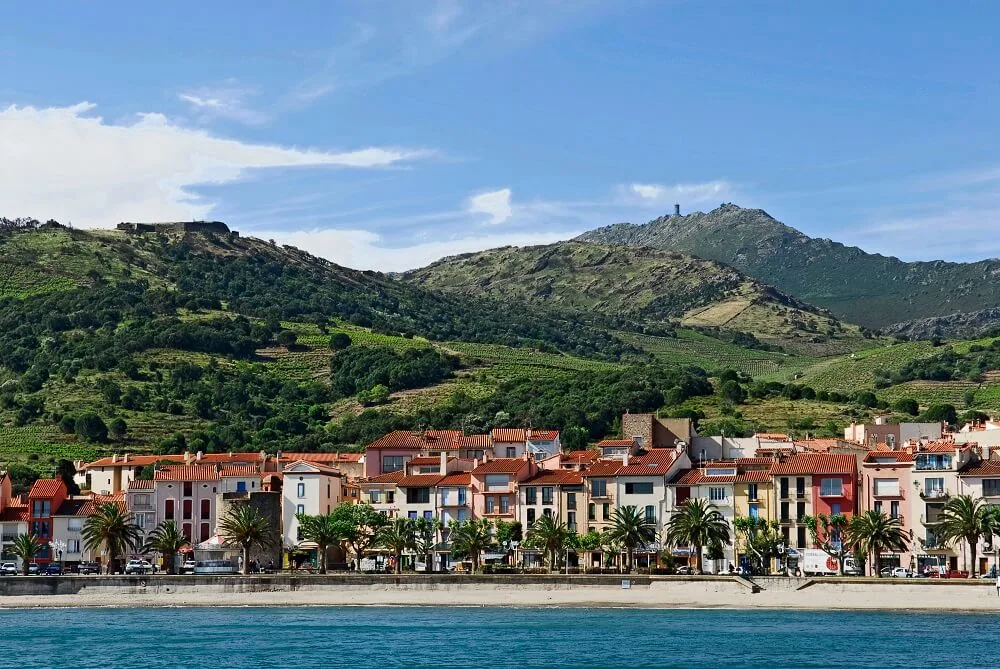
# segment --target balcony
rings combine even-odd
[[[920,523],[925,526],[931,526],[940,524],[942,521],[941,514],[937,514],[926,516],[922,514],[920,517]],[[900,519],[902,523],[902,519],[900,518]]]
[[[18,533],[3,533],[0,537],[0,541],[5,542],[13,542],[17,539]]]
[[[950,495],[948,491],[943,489],[932,489],[928,490],[921,490],[920,495],[921,499],[928,500],[942,500],[947,499]]]

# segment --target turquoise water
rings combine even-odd
[[[21,668],[106,667],[152,668],[307,667],[468,667],[702,667],[824,667],[900,669],[929,666],[970,667],[992,666],[1000,649],[997,633],[1000,617],[988,615],[758,611],[460,608],[178,608],[174,609],[57,609],[0,611],[0,666]]]

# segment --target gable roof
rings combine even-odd
[[[472,475],[495,474],[505,473],[510,475],[518,472],[525,467],[529,465],[529,461],[518,458],[499,458],[483,463],[471,471]]]
[[[898,465],[908,465],[913,462],[913,454],[908,450],[897,450],[893,451],[887,450],[873,450],[866,454],[864,460],[864,464],[879,464],[889,466]]]
[[[601,448],[608,447],[630,447],[635,445],[635,440],[629,439],[606,439],[597,443],[597,446]]]
[[[526,441],[526,431],[522,428],[494,428],[491,432],[491,436],[494,443],[522,443]]]
[[[800,453],[789,456],[785,459],[774,464],[772,471],[774,475],[810,475],[833,474],[851,474],[856,472],[856,459],[854,455],[848,454],[826,454]]]
[[[397,486],[401,488],[413,488],[432,487],[436,486],[439,482],[444,477],[438,474],[417,474],[402,477],[397,483]]]
[[[295,473],[316,473],[337,476],[341,476],[340,470],[321,463],[298,460],[284,466],[282,470],[282,474]]]
[[[966,477],[1000,476],[1000,460],[986,460],[960,471],[959,476]]]
[[[351,462],[360,462],[364,454],[359,452],[320,452],[310,453],[291,452],[282,454],[282,461],[294,462],[300,460],[310,462],[330,463]]]
[[[543,485],[547,486],[564,485],[579,485],[583,483],[583,475],[579,472],[559,469],[561,470],[541,470],[530,478],[520,483],[523,486],[534,486]]]
[[[212,465],[200,464],[202,465],[175,465],[163,466],[154,473],[154,481],[216,481],[220,480],[219,472],[216,466]]]
[[[257,465],[251,464],[233,464],[229,465],[224,465],[220,467],[219,472],[220,476],[225,477],[259,477],[260,473]]]
[[[133,479],[129,482],[128,491],[141,490],[154,490],[154,480],[149,480]]]
[[[447,486],[466,486],[471,484],[471,473],[466,472],[448,474],[437,483],[438,487]]]
[[[492,444],[490,435],[486,434],[476,434],[474,435],[465,435],[461,437],[459,442],[462,449],[473,450],[485,450],[491,448]]]
[[[386,473],[360,481],[363,484],[396,484],[406,476],[405,472],[402,470],[397,470],[397,471]]]
[[[59,494],[61,487],[65,493],[65,485],[61,479],[56,478],[52,479],[37,479],[32,486],[28,495],[28,499],[35,498],[52,498]]]
[[[562,454],[562,461],[565,463],[586,464],[595,460],[601,456],[600,452],[596,450],[579,450]]]
[[[532,441],[554,441],[559,437],[560,433],[558,430],[541,430],[527,429],[527,440]]]

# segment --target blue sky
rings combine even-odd
[[[289,242],[353,267],[398,270],[424,264],[443,255],[507,244],[547,243],[614,221],[644,222],[681,204],[683,211],[706,210],[728,201],[761,208],[801,231],[907,259],[969,260],[1000,255],[1000,135],[996,131],[1000,89],[996,3],[895,3],[679,2],[307,2],[258,8],[235,2],[165,3],[136,10],[136,3],[18,3],[7,9],[0,37],[0,212],[105,228],[121,220],[221,219],[247,234]]]

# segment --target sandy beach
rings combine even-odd
[[[992,581],[853,580],[843,579],[757,579],[758,593],[734,579],[634,578],[626,589],[619,578],[586,579],[534,578],[520,582],[515,578],[412,578],[378,577],[364,578],[306,577],[202,579],[167,577],[128,580],[113,578],[82,580],[75,587],[33,592],[44,584],[31,584],[29,576],[15,588],[0,589],[0,608],[46,607],[333,606],[432,606],[701,608],[766,609],[1000,611],[1000,598]]]

